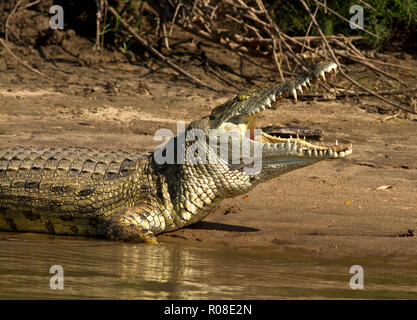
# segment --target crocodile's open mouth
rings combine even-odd
[[[271,103],[274,103],[278,99],[291,94],[297,101],[297,90],[302,93],[309,90],[314,82],[320,79],[326,83],[326,78],[331,78],[332,75],[336,75],[337,67],[336,63],[329,63],[321,69],[311,73],[303,77],[299,77],[289,82],[288,86],[278,91],[272,91],[261,104],[247,115],[232,119],[229,124],[235,128],[238,127],[242,136],[263,144],[262,148],[272,151],[280,149],[290,151],[295,155],[300,156],[322,157],[331,158],[337,158],[344,157],[352,153],[352,144],[343,146],[336,141],[334,144],[323,144],[319,145],[298,137],[283,138],[270,135],[262,131],[260,135],[256,135],[257,131],[262,129],[256,128],[256,121],[261,112],[271,107]]]

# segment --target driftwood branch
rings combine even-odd
[[[8,41],[9,23],[9,21],[12,16],[16,11],[19,6],[24,0],[19,0],[15,5],[11,11],[7,16],[5,23],[5,40]]]

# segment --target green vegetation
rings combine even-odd
[[[361,41],[365,45],[375,47],[387,47],[393,44],[407,48],[415,45],[417,38],[417,1],[413,0],[366,0],[376,11],[369,9],[364,6],[364,28],[374,34],[378,35],[378,39],[360,30],[353,30],[349,27],[349,23],[340,19],[328,11],[326,15],[323,7],[319,6],[316,18],[326,35],[341,34],[348,36],[362,35],[365,38]],[[297,1],[292,2],[284,0],[275,1],[269,0],[264,2],[274,11],[272,17],[279,26],[281,30],[289,35],[304,36],[310,23],[310,19],[301,4]],[[348,1],[327,1],[327,6],[349,20],[352,15],[349,12],[349,8],[354,5],[361,5],[359,1],[352,0]],[[306,1],[309,5],[313,13],[316,7],[315,1]],[[318,35],[317,30],[313,27],[310,32],[310,35]]]

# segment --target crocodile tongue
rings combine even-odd
[[[260,114],[254,114],[256,115],[248,116],[247,116],[245,120],[248,122],[244,123],[240,123],[239,126],[242,136],[247,136],[247,132],[249,129],[249,137],[251,140],[255,140],[255,134],[254,130],[256,129],[256,121],[259,115]]]

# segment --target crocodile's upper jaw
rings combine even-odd
[[[307,72],[292,80],[269,88],[238,95],[232,100],[214,109],[212,113],[212,118],[218,118],[222,121],[217,123],[218,130],[226,132],[232,130],[239,130],[243,139],[250,139],[257,143],[261,143],[263,150],[263,159],[283,156],[316,158],[318,160],[329,158],[342,158],[352,153],[352,145],[350,144],[343,147],[336,142],[332,145],[318,145],[307,141],[298,137],[286,139],[269,135],[263,132],[259,135],[254,134],[262,130],[256,128],[256,120],[261,112],[271,107],[271,103],[274,103],[279,98],[291,95],[297,100],[297,90],[301,92],[310,88],[312,83],[320,79],[326,82],[326,77],[330,78],[332,74],[336,74],[337,66],[334,62],[324,62],[315,66],[311,71]]]

